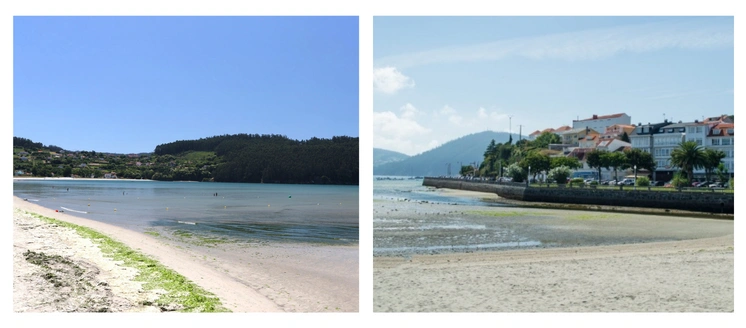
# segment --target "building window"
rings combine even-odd
[[[723,139],[722,140],[722,145],[726,146],[730,145],[730,140],[729,138],[725,138]]]
[[[696,133],[702,133],[702,128],[703,127],[700,126],[696,127]]]
[[[720,139],[716,139],[714,138],[712,139],[711,140],[711,145],[715,146],[720,145]]]

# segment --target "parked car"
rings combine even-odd
[[[650,185],[657,186],[665,186],[665,181],[653,181],[655,182]]]
[[[723,183],[719,182],[714,182],[716,183],[709,184],[709,188],[722,188],[724,187]]]
[[[624,179],[616,184],[619,185],[626,185],[630,186],[634,185],[635,181],[635,179],[628,178]]]

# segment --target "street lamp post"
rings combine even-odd
[[[512,139],[512,115],[509,115],[509,135]]]
[[[530,172],[531,167],[529,164],[528,168],[527,183],[527,187],[530,187],[530,175],[531,177]]]
[[[636,173],[637,169],[637,166],[636,165],[632,166],[634,167],[634,171],[635,181],[633,182],[634,184],[634,190],[636,190],[636,185],[637,171]]]

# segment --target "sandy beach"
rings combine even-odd
[[[269,243],[235,243],[206,247],[187,244],[53,211],[14,197],[13,263],[14,277],[13,289],[14,311],[19,312],[156,312],[163,310],[150,306],[143,306],[157,297],[157,291],[146,291],[133,279],[137,272],[103,256],[99,248],[69,229],[45,223],[24,213],[30,212],[93,229],[117,240],[151,257],[219,297],[225,307],[234,312],[358,312],[358,248],[354,246],[333,246]],[[82,281],[93,287],[81,292],[81,288],[68,287],[65,291],[55,287],[54,282],[43,278],[45,270],[25,258],[36,253],[43,253],[49,256],[59,255],[59,262],[84,270]],[[56,268],[58,273],[73,270]]]
[[[461,226],[489,226],[489,221],[504,221],[505,225],[537,237],[542,243],[538,246],[499,250],[416,252],[374,256],[374,312],[734,312],[734,245],[733,222],[729,220],[684,218],[648,215],[542,209],[485,207],[384,201],[374,203],[374,218],[379,225],[373,236],[382,247],[386,241],[397,243],[396,235],[405,232],[410,240],[438,240],[459,235],[464,228],[430,232],[422,222],[435,222],[442,225],[443,215],[457,213]],[[475,197],[493,197],[487,194],[439,189],[437,192]],[[418,222],[421,229],[411,229],[410,222]],[[412,249],[422,249],[418,243],[410,243]],[[530,226],[547,226],[543,229],[531,230]],[[564,245],[556,241],[574,239]],[[543,247],[552,239],[553,246]],[[477,215],[489,211],[489,216]]]

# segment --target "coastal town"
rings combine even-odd
[[[588,178],[606,184],[610,181],[621,182],[611,167],[602,167],[600,178],[586,156],[597,149],[611,153],[622,153],[626,150],[638,149],[652,156],[654,166],[653,170],[638,169],[638,175],[646,176],[652,181],[660,186],[673,179],[675,173],[683,169],[672,162],[672,152],[686,142],[693,142],[698,150],[705,152],[709,150],[715,151],[721,164],[711,168],[706,165],[694,165],[690,183],[707,183],[710,174],[717,170],[726,178],[723,184],[734,175],[734,115],[722,115],[684,121],[680,120],[664,119],[660,122],[650,122],[633,124],[632,118],[624,112],[606,115],[593,115],[589,118],[572,120],[572,126],[567,125],[535,131],[528,135],[528,141],[534,141],[543,134],[554,134],[560,142],[547,145],[549,157],[568,157],[577,159],[581,166],[574,170],[572,177]],[[629,164],[623,176],[634,174],[634,166]],[[711,173],[708,169],[715,169]]]

